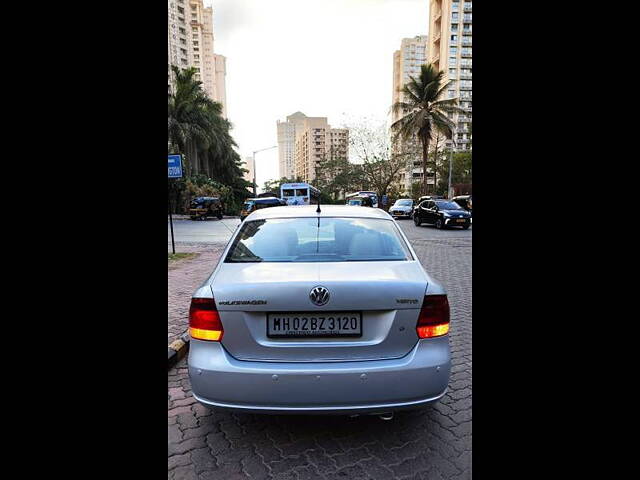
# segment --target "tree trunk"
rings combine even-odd
[[[434,186],[433,193],[437,195],[437,169],[438,153],[439,133],[436,137],[436,142],[434,154],[434,161],[433,159],[434,167]]]
[[[428,156],[429,138],[425,137],[421,138],[423,149],[423,159],[422,163],[423,173],[423,195],[428,195],[427,172],[427,164]]]

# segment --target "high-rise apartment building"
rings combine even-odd
[[[410,77],[417,77],[420,73],[420,66],[427,63],[427,44],[428,38],[425,34],[410,38],[402,38],[400,50],[394,51],[393,62],[393,80],[392,105],[405,99],[401,89],[410,81]],[[399,174],[398,185],[408,192],[411,191],[412,182],[421,181],[423,175],[420,150],[416,146],[416,139],[411,140],[395,142],[393,146],[393,153],[406,155],[406,166]],[[402,117],[402,112],[391,112],[391,120],[393,124]]]
[[[472,0],[431,0],[430,5],[429,36],[428,45],[429,60],[437,69],[445,71],[445,80],[455,80],[446,93],[447,98],[458,98],[460,106],[469,112],[465,114],[453,114],[449,117],[456,123],[455,136],[457,150],[467,150],[471,148],[469,125],[471,121],[472,101]]]
[[[188,68],[190,65],[190,35],[187,26],[188,7],[184,0],[168,0],[168,93],[171,94],[173,90],[173,75],[171,71],[171,65],[175,65],[181,68]]]
[[[300,128],[296,127],[296,136],[294,150],[294,177],[299,178],[305,182],[311,182],[316,178],[318,163],[325,159],[348,159],[348,129],[331,128],[326,117],[305,117]]]
[[[215,99],[222,104],[222,113],[223,117],[227,118],[226,84],[226,57],[219,54],[214,54],[215,67],[214,96]]]
[[[247,156],[242,164],[242,168],[243,168],[249,171],[245,173],[243,178],[247,181],[253,183],[254,168],[253,167],[253,157],[251,156]]]
[[[301,129],[307,116],[303,113],[298,111],[286,117],[286,121],[282,122],[278,120],[277,125],[278,152],[279,158],[279,172],[280,178],[285,177],[291,179],[295,178],[295,151],[296,131]]]
[[[203,0],[168,0],[169,24],[169,51],[168,86],[169,94],[174,90],[174,80],[170,65],[176,65],[183,69],[191,67],[196,69],[195,78],[202,82],[203,89],[211,99],[221,103],[223,108],[223,114],[226,118],[225,65],[225,57],[214,54],[213,11],[212,7],[204,7]]]

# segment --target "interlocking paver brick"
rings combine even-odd
[[[416,227],[409,221],[400,221],[401,226],[410,240],[420,260],[430,274],[447,288],[451,309],[451,329],[452,373],[448,391],[441,401],[421,410],[397,413],[395,419],[386,422],[374,417],[321,417],[253,415],[210,410],[193,401],[184,358],[169,373],[169,478],[187,478],[232,480],[237,479],[336,479],[345,480],[362,479],[385,480],[414,479],[471,479],[472,405],[471,231],[440,231],[428,226]],[[213,269],[216,261],[208,260],[193,274],[201,277],[196,281],[185,271],[182,277],[173,274],[174,300],[178,292],[188,298]],[[186,327],[187,301],[180,309]],[[176,283],[180,277],[191,284],[180,288]],[[202,256],[188,261],[197,264]],[[211,244],[198,250],[211,250]]]

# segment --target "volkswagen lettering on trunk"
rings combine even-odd
[[[356,209],[346,206],[321,206],[321,212],[314,206],[275,207],[251,213],[233,235],[212,275],[193,295],[189,321],[191,340],[188,363],[192,388],[195,399],[209,407],[268,413],[315,413],[376,414],[425,405],[442,397],[446,390],[450,374],[449,325],[449,307],[445,291],[425,272],[406,238],[389,214],[379,209]]]

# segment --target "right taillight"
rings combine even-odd
[[[444,335],[449,332],[449,307],[448,300],[446,295],[427,295],[424,298],[416,328],[418,337],[422,339],[436,337]]]
[[[200,340],[221,341],[223,333],[223,328],[215,302],[213,298],[192,298],[189,314],[189,333],[192,338]]]

